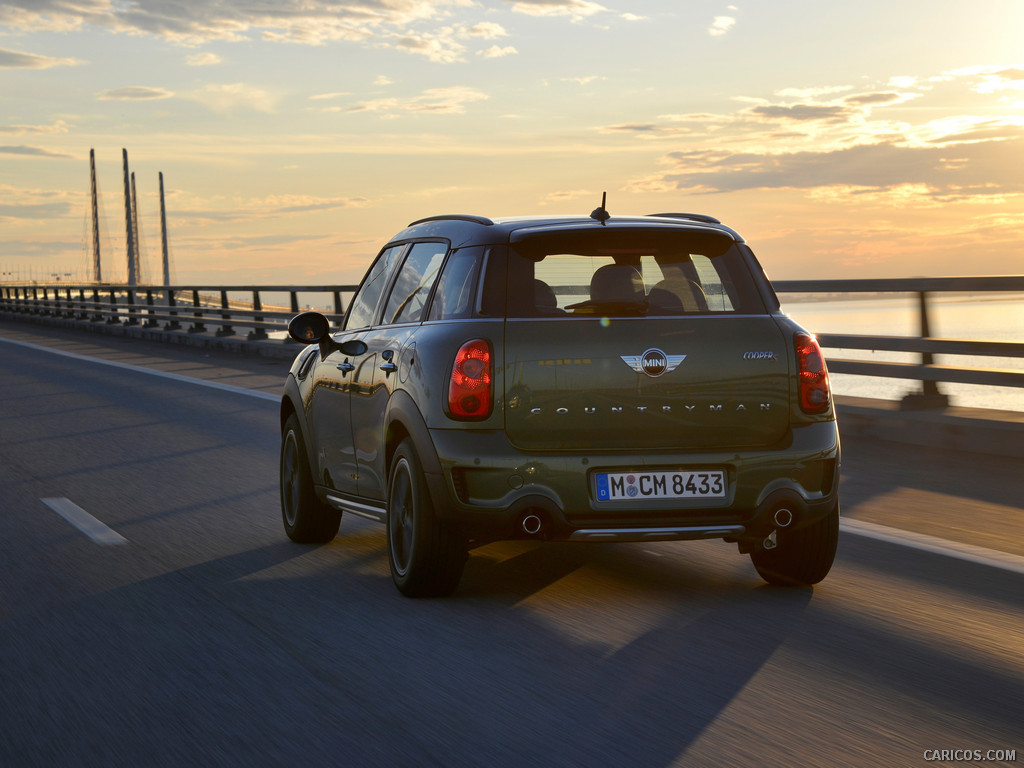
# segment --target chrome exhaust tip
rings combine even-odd
[[[795,517],[792,511],[785,507],[781,507],[775,511],[773,518],[776,525],[780,528],[784,528],[790,525],[794,521]]]
[[[529,535],[535,535],[541,532],[543,526],[543,522],[540,516],[536,514],[531,513],[523,516],[520,522],[520,527],[523,532]]]

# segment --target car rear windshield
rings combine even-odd
[[[509,317],[642,316],[671,316],[724,313],[758,314],[766,311],[745,258],[729,236],[713,232],[662,228],[615,229],[601,228],[520,234],[511,244],[508,267],[508,313]]]

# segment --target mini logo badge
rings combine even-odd
[[[675,370],[681,363],[687,355],[668,355],[659,348],[650,348],[638,356],[621,356],[622,360],[631,368],[638,373],[642,373],[650,377],[657,377]]]

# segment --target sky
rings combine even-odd
[[[498,216],[591,212],[606,191],[612,216],[688,210],[716,216],[743,234],[771,277],[780,279],[1024,273],[1024,2],[1020,0],[859,0],[855,4],[812,0],[449,0],[0,0],[0,279],[91,278],[89,151],[95,149],[100,196],[102,277],[114,281],[126,279],[123,148],[135,175],[144,282],[161,283],[158,173],[163,173],[173,284],[223,285],[344,284],[356,282],[384,243],[412,220],[445,212]]]

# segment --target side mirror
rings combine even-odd
[[[290,320],[288,326],[288,335],[294,340],[304,344],[311,344],[320,342],[329,337],[330,323],[325,316],[317,312],[309,311],[297,315]]]

